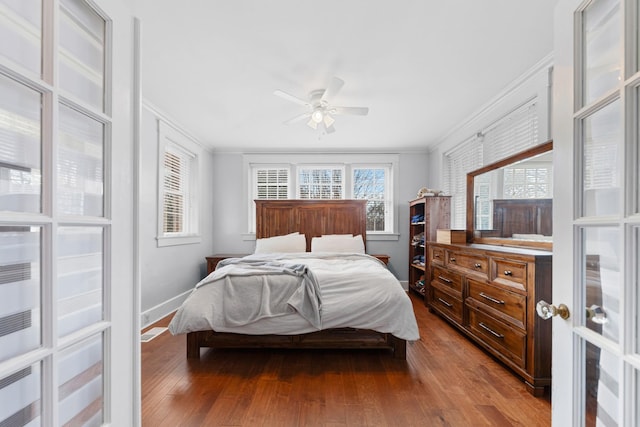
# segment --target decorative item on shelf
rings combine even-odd
[[[432,189],[425,187],[421,187],[417,194],[418,199],[419,198],[429,196],[440,196],[444,195],[444,192],[440,190]]]
[[[420,232],[412,237],[412,240],[411,245],[414,246],[418,246],[423,247],[425,243],[425,241],[424,232]]]
[[[464,230],[439,229],[437,228],[436,235],[436,242],[441,243],[449,244],[453,244],[466,243],[466,231]]]
[[[424,222],[424,214],[416,214],[411,217],[411,224],[423,224]]]

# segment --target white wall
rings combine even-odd
[[[212,212],[214,241],[213,248],[215,253],[252,253],[256,242],[247,237],[247,214],[245,198],[247,193],[246,180],[243,174],[243,153],[225,153],[215,153],[213,163],[213,182],[212,189],[216,202],[215,208]],[[399,280],[406,281],[408,277],[408,201],[416,197],[418,189],[427,185],[427,169],[428,157],[426,152],[399,153],[397,193],[395,199],[397,204],[398,228],[399,235],[397,240],[375,240],[367,238],[367,252],[386,254],[390,256],[389,268]]]
[[[441,139],[429,152],[429,180],[433,188],[443,188],[443,155],[457,145],[466,140],[534,97],[538,99],[539,144],[551,139],[550,111],[551,99],[551,90],[552,56],[547,56],[540,61],[526,73],[512,83],[476,112]]]
[[[197,153],[201,160],[199,197],[201,243],[161,247],[157,247],[158,213],[158,122],[159,118],[179,128],[153,106],[145,103],[142,110],[140,151],[142,160],[140,175],[140,194],[139,207],[141,220],[138,228],[140,251],[141,313],[142,327],[176,310],[193,287],[206,273],[205,256],[212,254],[213,233],[211,217],[214,209],[212,188],[214,167],[212,153],[204,149]]]

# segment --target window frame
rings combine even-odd
[[[260,168],[288,168],[290,181],[288,195],[290,199],[299,198],[298,179],[298,173],[301,168],[342,168],[343,172],[344,199],[353,198],[353,170],[365,168],[385,168],[389,171],[386,177],[388,207],[387,214],[388,218],[385,222],[385,227],[389,226],[389,230],[381,231],[367,231],[367,240],[399,240],[397,193],[399,193],[398,185],[399,181],[399,154],[244,154],[243,159],[244,176],[246,180],[244,187],[244,200],[246,200],[247,224],[247,232],[243,234],[243,240],[255,240],[255,206],[254,201],[256,193],[256,170]]]
[[[200,164],[199,146],[194,140],[165,121],[158,119],[158,192],[158,197],[157,246],[161,247],[200,243],[202,239],[200,234],[199,193],[200,184],[199,180]],[[188,158],[189,166],[189,180],[183,218],[183,232],[164,232],[164,223],[165,205],[164,200],[165,192],[164,185],[165,155],[170,149],[174,154],[181,152]]]

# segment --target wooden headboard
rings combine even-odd
[[[312,237],[330,234],[346,234],[361,235],[366,246],[366,200],[255,200],[256,206],[256,238],[264,238],[298,232],[306,236],[306,250],[310,251]]]

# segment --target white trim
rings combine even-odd
[[[141,23],[138,18],[133,18],[133,64],[134,68],[133,75],[133,175],[133,224],[139,225],[141,220],[140,214],[141,206],[141,191],[140,187],[142,172],[142,139],[141,135],[142,109],[141,62],[141,42],[142,38]],[[132,307],[133,331],[141,330],[140,314],[141,303],[141,228],[136,225],[133,237],[133,286]],[[136,335],[132,333],[133,363],[132,406],[133,410],[132,419],[134,425],[142,425],[141,410],[141,347]]]
[[[429,152],[433,152],[437,149],[443,149],[446,142],[458,132],[471,125],[473,122],[480,121],[484,123],[495,121],[497,119],[490,119],[498,110],[498,106],[521,88],[536,78],[538,73],[546,69],[552,69],[554,61],[553,53],[550,53],[535,64],[528,70],[519,77],[510,83],[507,87],[469,116],[466,120],[461,122],[440,138],[437,143],[429,147]],[[540,136],[540,141],[550,140],[551,132],[550,126],[543,126],[543,122],[541,119]],[[541,104],[545,106],[548,104],[542,93],[538,93]],[[516,108],[510,107],[506,112],[514,110]]]
[[[156,238],[158,247],[163,247],[181,245],[201,243],[202,239],[201,235],[181,235],[179,236],[160,236]]]
[[[139,320],[141,326],[137,330],[141,330],[177,310],[186,299],[191,294],[192,290],[190,289],[168,300],[140,313]],[[137,335],[136,340],[140,338]]]
[[[193,135],[187,131],[186,131],[184,126],[177,122],[159,108],[154,105],[144,98],[141,98],[142,108],[146,109],[153,114],[156,118],[161,120],[168,125],[172,127],[184,135],[200,148],[207,151],[213,153],[213,151],[210,147],[203,144]]]

